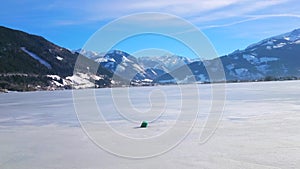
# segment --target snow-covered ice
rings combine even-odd
[[[161,168],[166,169],[176,168],[187,169],[265,169],[291,169],[300,168],[300,81],[285,81],[283,82],[267,82],[226,84],[226,98],[223,116],[213,136],[206,143],[200,143],[199,138],[211,105],[210,84],[199,85],[200,101],[199,114],[193,129],[187,137],[176,147],[162,155],[153,158],[139,159],[122,158],[108,153],[100,148],[84,133],[77,119],[73,102],[72,91],[58,91],[26,92],[22,93],[12,92],[5,94],[0,94],[0,169],[7,169],[89,169],[114,169],[118,168],[143,169]],[[185,126],[191,125],[191,120],[176,120],[181,104],[181,96],[178,88],[184,89],[189,104],[185,105],[192,109],[195,102],[189,99],[194,98],[196,93],[188,84],[181,86],[164,86],[125,88],[117,88],[113,90],[117,100],[111,100],[111,89],[99,89],[95,90],[95,97],[100,110],[107,119],[106,123],[112,126],[114,131],[129,137],[138,137],[142,139],[165,132],[175,123]],[[136,111],[145,112],[133,117],[137,121],[141,117],[145,118],[157,116],[160,118],[150,123],[147,129],[137,129],[138,123],[126,121],[113,106],[114,102],[129,98]],[[155,105],[148,101],[151,97],[154,101],[161,102],[166,98],[166,111],[162,114],[155,114],[161,105]],[[104,129],[95,131],[100,139],[106,137],[113,131]],[[86,103],[90,98],[83,95],[78,99]],[[155,142],[154,147],[166,144],[168,142]],[[189,113],[181,112],[186,119],[190,119]],[[93,109],[89,107],[83,107],[84,111],[88,112]],[[123,149],[122,144],[114,144],[116,148]],[[164,91],[163,95],[158,94],[159,90]],[[128,88],[129,96],[124,94]],[[117,140],[108,140],[113,144]],[[139,151],[147,151],[146,147]],[[82,93],[86,90],[78,90]],[[125,107],[122,111],[127,111]]]

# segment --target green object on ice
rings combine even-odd
[[[142,122],[140,127],[142,128],[146,128],[148,126],[148,122],[146,121],[144,121]]]

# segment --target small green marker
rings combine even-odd
[[[148,122],[147,121],[143,121],[141,124],[140,128],[146,128],[148,126]]]

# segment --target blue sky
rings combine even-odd
[[[106,1],[100,0],[91,0],[87,2],[82,0],[63,1],[59,0],[46,0],[42,1],[38,0],[12,0],[1,2],[0,11],[0,25],[22,30],[30,33],[40,35],[53,42],[61,46],[71,49],[76,49],[81,48],[93,33],[108,23],[122,16],[140,12],[160,12],[172,14],[183,18],[195,25],[207,36],[214,46],[219,55],[227,54],[237,49],[242,49],[250,44],[271,36],[287,32],[300,27],[300,6],[298,0],[212,0],[208,1],[192,0],[153,0],[149,1],[133,0],[110,0]],[[123,45],[119,46],[122,50],[133,52],[146,46],[143,43],[131,42],[135,45]],[[176,44],[172,52],[179,55],[190,55],[190,53],[177,50]],[[152,37],[153,41],[147,40],[148,48],[152,43],[155,46],[158,42]]]

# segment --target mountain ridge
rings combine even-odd
[[[40,36],[28,34],[22,31],[12,29],[1,26],[0,29],[0,88],[4,89],[21,91],[36,90],[50,90],[70,88],[76,83],[69,79],[72,79],[75,64],[77,59],[80,58],[84,60],[88,64],[86,65],[77,65],[81,69],[85,69],[90,64],[97,64],[92,61],[80,55],[72,53],[68,50],[53,43]],[[105,69],[99,67],[98,74],[103,75],[103,79],[106,79],[112,76],[112,73]]]
[[[276,80],[295,79],[299,79],[300,75],[300,55],[299,57],[300,49],[300,29],[294,29],[296,30],[279,35],[270,37],[262,40],[257,43],[252,44],[242,50],[237,50],[227,55],[221,56],[215,59],[203,61],[197,61],[187,65],[193,73],[193,75],[197,81],[204,82],[210,82],[209,76],[206,70],[209,66],[204,65],[213,65],[217,63],[217,60],[221,60],[224,68],[224,72],[226,77],[226,81],[261,81],[267,79]],[[175,81],[170,75],[165,75],[155,80],[156,82],[165,81]],[[174,70],[173,74],[179,74],[179,70]],[[183,78],[180,78],[176,81],[187,81]],[[219,81],[223,81],[221,78]]]
[[[70,51],[51,42],[40,36],[28,34],[25,32],[0,26],[0,86],[1,90],[5,89],[22,91],[31,90],[49,90],[75,88],[102,87],[110,87],[126,85],[150,85],[161,84],[194,83],[189,79],[194,79],[200,83],[208,83],[213,82],[209,76],[207,70],[221,66],[217,64],[218,59],[223,65],[226,79],[213,79],[217,81],[258,81],[268,79],[274,80],[279,79],[298,79],[300,76],[300,55],[300,29],[267,38],[248,46],[242,50],[237,50],[229,54],[210,60],[193,60],[183,56],[172,55],[151,57],[147,56],[137,58],[123,51],[117,50],[113,50],[106,53],[102,53],[82,50]],[[78,58],[83,59],[82,65],[77,65],[79,72],[74,72],[75,63]],[[184,68],[190,68],[191,75],[182,74]],[[96,74],[90,74],[90,67],[98,70],[93,70]]]

